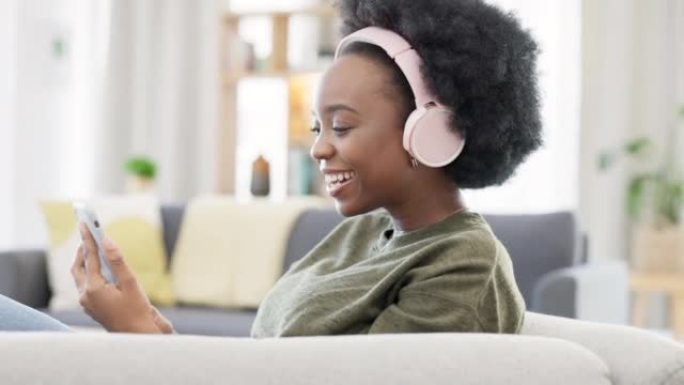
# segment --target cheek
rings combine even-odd
[[[405,152],[402,145],[401,138],[396,132],[393,134],[389,133],[386,135],[369,135],[359,139],[353,147],[349,149],[349,161],[351,166],[355,168],[360,175],[364,185],[377,185],[388,186],[396,181],[398,174],[405,170],[408,159],[408,153]]]

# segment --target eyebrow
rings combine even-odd
[[[355,109],[345,104],[333,104],[325,107],[324,106],[323,112],[326,114],[331,114],[337,111],[342,110],[351,112],[356,114],[360,113]],[[313,109],[312,109],[312,113],[315,117],[316,113]]]

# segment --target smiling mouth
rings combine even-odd
[[[325,175],[326,190],[332,195],[339,191],[342,187],[353,181],[357,174],[353,171],[349,171],[333,174],[329,174]]]

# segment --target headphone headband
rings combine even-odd
[[[347,36],[341,40],[336,49],[335,58],[338,58],[346,47],[355,42],[361,42],[373,44],[381,48],[397,63],[407,80],[414,95],[417,107],[423,107],[431,103],[441,107],[435,96],[429,91],[424,82],[420,70],[422,63],[422,59],[405,39],[393,31],[377,27],[366,27],[355,32]]]
[[[345,37],[339,44],[336,50],[335,56],[336,60],[348,45],[355,42],[370,43],[383,49],[397,64],[407,80],[414,95],[417,108],[410,114],[404,126],[403,145],[407,152],[417,161],[430,167],[443,167],[455,160],[464,148],[465,140],[461,135],[450,128],[451,110],[439,103],[436,97],[427,87],[420,72],[422,60],[418,54],[404,38],[392,31],[376,27],[368,27],[357,31]]]

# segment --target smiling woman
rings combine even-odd
[[[338,211],[347,218],[283,275],[260,305],[252,330],[253,337],[387,333],[460,332],[519,333],[526,307],[515,281],[510,256],[481,215],[468,210],[459,190],[503,183],[532,151],[541,144],[535,68],[537,45],[514,17],[482,1],[402,0],[342,0],[337,3],[344,23],[342,39],[333,63],[323,76],[314,105],[314,143],[310,152],[326,179],[328,193],[334,198]],[[121,285],[107,285],[100,274],[93,239],[84,231],[72,270],[85,310],[110,331],[171,332],[173,326],[152,307],[128,268],[120,249],[110,241],[107,246],[107,258]]]
[[[542,143],[535,72],[536,44],[513,17],[480,1],[376,1],[350,0],[339,2],[346,37],[339,45],[335,61],[323,76],[314,107],[315,123],[311,131],[317,136],[310,152],[325,176],[328,193],[334,198],[339,212],[348,218],[303,258],[289,269],[261,305],[251,333],[254,337],[371,333],[432,332],[447,331],[517,333],[521,328],[525,306],[515,282],[509,255],[480,215],[467,210],[459,189],[484,187],[505,182],[520,163]]]

